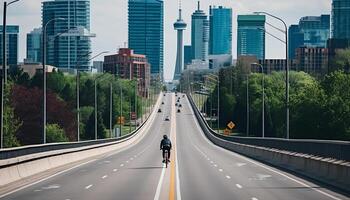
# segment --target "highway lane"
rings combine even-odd
[[[181,113],[175,113],[175,94],[167,94],[164,98],[165,105],[161,105],[162,113],[156,113],[154,122],[145,136],[139,143],[119,152],[106,155],[58,175],[13,193],[3,198],[7,200],[113,200],[156,200],[160,199],[209,200],[224,200],[229,199],[246,200],[327,200],[350,199],[285,172],[268,166],[213,145],[204,135],[198,125],[187,99],[181,96],[180,103],[182,104]],[[170,168],[165,169],[161,161],[161,153],[159,149],[159,142],[164,134],[170,135],[174,148],[172,152]],[[170,117],[170,122],[163,121],[166,116]]]
[[[65,200],[74,200],[76,199],[85,200],[89,199],[94,200],[137,199],[154,199],[156,192],[160,176],[164,167],[161,161],[161,152],[159,149],[159,144],[164,134],[169,134],[170,126],[171,122],[164,121],[165,116],[170,115],[173,103],[171,94],[163,98],[166,105],[162,105],[163,113],[157,113],[154,122],[151,126],[147,134],[138,144],[118,153],[105,156],[91,162],[39,183],[9,195],[3,198],[7,200]],[[167,195],[168,187],[162,187],[161,197]],[[168,174],[164,179],[165,184],[167,181]]]
[[[178,114],[176,119],[177,129],[178,157],[179,174],[182,199],[229,199],[270,200],[294,200],[298,199],[303,200],[327,200],[350,199],[346,197],[328,190],[317,185],[282,171],[221,148],[214,145],[205,137],[196,120],[193,112],[190,107],[188,100],[181,98],[182,107],[182,112]]]

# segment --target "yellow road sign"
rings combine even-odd
[[[118,117],[117,122],[117,124],[121,124],[124,125],[125,123],[125,117]]]
[[[231,121],[227,126],[228,128],[232,130],[236,125]]]

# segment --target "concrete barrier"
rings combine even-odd
[[[198,110],[190,96],[188,98],[198,122],[204,133],[210,141],[219,146],[229,150],[272,165],[292,171],[315,180],[332,186],[350,193],[350,162],[334,159],[294,152],[272,148],[263,147],[254,145],[243,144],[227,140],[222,137],[218,137],[216,133],[211,129]]]
[[[140,128],[130,136],[117,141],[106,143],[67,149],[58,150],[27,155],[17,157],[8,159],[0,160],[0,187],[46,171],[52,169],[94,157],[115,151],[119,151],[137,143],[146,135],[153,122],[156,115],[156,109],[154,109],[150,116]],[[161,94],[158,98],[155,108],[159,107],[163,95]]]

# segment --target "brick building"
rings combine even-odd
[[[133,50],[126,48],[121,48],[117,54],[109,55],[104,57],[104,71],[114,74],[123,79],[135,80],[135,79],[139,80],[138,83],[138,90],[139,94],[145,97],[148,96],[148,90],[150,86],[150,65],[145,55],[135,54]]]

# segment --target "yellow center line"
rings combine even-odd
[[[173,103],[172,104],[172,114],[171,118],[173,123],[171,125],[171,135],[172,145],[173,151],[172,151],[170,167],[171,167],[170,176],[170,181],[169,196],[169,200],[175,200],[175,171],[176,161],[175,157],[176,153],[176,120],[175,107]],[[175,100],[175,98],[173,95],[173,100]],[[176,102],[174,101],[173,101],[171,102]]]

